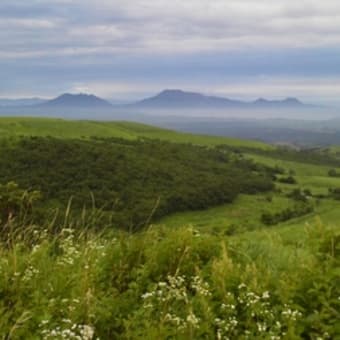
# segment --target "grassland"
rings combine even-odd
[[[328,171],[333,167],[322,165],[323,164],[317,165],[283,160],[262,156],[252,154],[248,154],[247,156],[257,162],[271,166],[278,166],[288,171],[293,171],[296,177],[299,186],[310,189],[313,193],[318,194],[328,194],[328,188],[335,187],[340,187],[340,178],[328,176]],[[288,186],[281,185],[282,188],[286,188]],[[340,168],[336,168],[335,167],[336,171],[340,171]]]
[[[286,173],[293,172],[297,183],[292,185],[277,183],[277,187],[282,191],[264,195],[242,195],[234,203],[196,212],[187,212],[174,214],[164,218],[158,223],[174,227],[178,227],[184,225],[192,225],[198,228],[211,230],[221,232],[231,232],[236,228],[235,232],[257,229],[265,227],[261,221],[261,216],[263,212],[269,212],[274,213],[293,205],[293,202],[285,196],[294,189],[309,189],[313,195],[328,195],[329,188],[335,188],[340,187],[340,178],[336,177],[330,177],[328,173],[330,166],[318,165],[282,160],[264,156],[249,153],[245,156],[259,163],[274,167],[275,166],[285,169]],[[329,199],[317,200],[314,213],[309,215],[288,221],[275,226],[275,229],[280,229],[281,227],[292,226],[291,231],[301,229],[308,223],[313,223],[317,217],[327,224],[337,225],[340,218],[339,202]],[[335,169],[340,172],[339,168]]]
[[[190,143],[199,145],[212,146],[222,144],[226,144],[232,146],[238,146],[265,149],[272,149],[271,145],[255,141],[249,141],[232,138],[198,135],[187,133],[182,133],[131,122],[110,122],[88,121],[77,121],[57,119],[39,118],[2,118],[0,120],[0,137],[27,136],[48,136],[60,138],[82,138],[99,137],[103,138],[114,137],[127,139],[146,138],[158,139],[180,143]]]
[[[326,226],[336,227],[340,218],[339,202],[330,199],[326,199],[321,201],[315,205],[315,211],[302,217],[296,218],[283,222],[271,227],[265,226],[261,220],[262,213],[266,212],[275,213],[289,207],[293,207],[293,202],[285,196],[277,195],[272,195],[272,202],[268,202],[267,196],[257,195],[241,195],[235,202],[201,211],[176,213],[162,219],[157,225],[161,225],[173,228],[179,228],[183,226],[191,226],[198,229],[203,232],[208,232],[230,235],[253,231],[264,230],[268,232],[280,233],[286,234],[287,230],[293,239],[299,238],[300,233],[304,231],[306,225],[314,225],[319,219]]]
[[[263,226],[261,222],[261,214],[266,211],[267,211],[270,206],[270,211],[278,211],[284,207],[292,206],[290,199],[278,195],[273,197],[271,202],[269,204],[268,200],[271,195],[260,195],[240,195],[233,204],[228,204],[200,211],[179,213],[171,215],[162,219],[160,223],[170,227],[179,227],[191,225],[202,230],[208,229],[214,232],[223,233],[233,233],[233,229],[236,228],[238,232],[248,230],[258,229],[259,227]]]

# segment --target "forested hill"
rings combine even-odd
[[[132,229],[138,229],[153,219],[178,211],[202,209],[219,204],[231,202],[241,193],[254,193],[272,190],[274,170],[268,167],[260,166],[229,151],[186,144],[171,143],[154,140],[99,139],[85,140],[59,139],[48,137],[27,137],[15,141],[3,139],[0,148],[0,176],[2,183],[13,181],[22,187],[41,191],[43,198],[40,211],[46,211],[48,207],[65,207],[70,198],[73,197],[73,207],[79,211],[85,206],[90,209],[93,205],[113,215],[112,225]]]

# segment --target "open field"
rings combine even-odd
[[[299,234],[304,231],[306,225],[313,225],[318,220],[322,221],[325,225],[335,227],[340,219],[340,202],[328,199],[321,200],[315,207],[315,211],[307,215],[289,220],[270,227],[264,225],[261,221],[261,213],[268,212],[274,213],[293,206],[293,202],[286,197],[278,195],[272,195],[272,202],[268,202],[265,196],[258,195],[254,196],[250,195],[241,195],[235,202],[201,211],[177,213],[166,217],[157,223],[157,225],[163,225],[172,228],[178,228],[184,226],[191,226],[203,232],[210,232],[222,234],[237,234],[254,230],[275,233],[289,234],[291,238],[299,238]]]
[[[270,166],[278,166],[286,170],[287,172],[292,171],[297,180],[297,185],[305,189],[309,189],[315,194],[328,194],[328,188],[335,187],[340,187],[340,178],[336,177],[332,177],[328,176],[328,171],[332,168],[336,169],[337,172],[340,172],[340,168],[336,168],[322,164],[318,165],[283,160],[272,158],[265,156],[261,156],[252,154],[248,154],[247,156],[257,162]],[[287,189],[287,185],[280,184],[281,188]],[[288,188],[292,188],[289,185]]]
[[[283,191],[281,193],[277,192],[270,193],[263,195],[242,195],[234,203],[208,209],[203,211],[178,213],[164,218],[158,223],[173,227],[177,227],[185,225],[192,225],[203,230],[207,228],[212,231],[229,233],[249,230],[263,228],[267,228],[261,221],[261,215],[265,212],[269,212],[274,213],[293,205],[293,201],[285,196],[294,189],[309,189],[313,195],[328,195],[330,188],[336,188],[340,187],[340,177],[328,177],[329,166],[308,164],[297,162],[283,160],[252,154],[247,154],[247,156],[257,162],[270,166],[278,166],[286,170],[286,172],[292,171],[297,182],[296,184],[290,184],[276,183],[277,187]],[[340,218],[340,202],[330,199],[319,200],[315,206],[315,211],[311,214],[280,223],[274,227],[277,230],[283,227],[289,227],[291,234],[294,230],[303,229],[306,223],[313,223],[317,217],[327,224],[337,225]],[[335,169],[340,172],[339,168]]]
[[[174,214],[164,218],[159,223],[172,228],[191,225],[202,230],[208,229],[210,231],[224,233],[233,233],[233,229],[237,232],[255,229],[263,226],[261,222],[261,214],[269,209],[272,212],[278,211],[285,207],[291,206],[292,202],[288,198],[277,195],[273,197],[272,202],[268,203],[268,198],[271,194],[263,195],[240,195],[233,204],[228,204],[200,211],[188,212]]]
[[[50,136],[60,138],[88,138],[92,137],[107,138],[112,137],[128,139],[134,139],[142,137],[170,141],[180,143],[190,143],[200,145],[212,146],[222,144],[226,144],[232,146],[236,146],[265,149],[272,149],[273,147],[265,143],[254,141],[249,141],[233,138],[200,135],[196,135],[188,133],[182,133],[132,122],[110,122],[88,121],[81,121],[41,118],[4,118],[0,117],[0,137],[23,136]]]

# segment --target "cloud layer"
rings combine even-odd
[[[120,84],[142,84],[144,78],[146,87],[156,87],[166,83],[191,86],[198,80],[203,83],[221,85],[223,77],[237,79],[251,85],[264,76],[276,82],[281,78],[303,79],[306,84],[309,77],[319,77],[321,82],[337,81],[340,76],[340,62],[338,56],[340,41],[340,2],[336,0],[293,0],[147,0],[2,0],[0,4],[0,70],[8,86],[0,85],[3,94],[14,94],[40,90],[35,82],[44,82],[48,79],[55,79],[54,87],[50,84],[43,86],[46,96],[61,89],[75,87],[79,84],[86,84],[112,84],[118,88]]]

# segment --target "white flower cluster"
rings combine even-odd
[[[276,340],[280,339],[286,335],[285,329],[289,322],[295,321],[303,315],[299,311],[291,309],[288,305],[284,305],[284,309],[279,313],[270,303],[271,296],[269,291],[266,291],[261,294],[257,294],[249,290],[246,285],[243,283],[238,286],[238,291],[235,295],[228,291],[225,297],[225,302],[221,304],[221,317],[215,319],[216,331],[216,335],[217,339],[230,339],[239,336],[249,339],[254,336],[259,337],[265,336],[272,340]],[[244,322],[256,326],[251,329],[247,329],[243,332],[244,324],[238,330],[237,326]]]
[[[226,318],[222,320],[223,319],[217,318],[215,320],[215,324],[217,327],[216,337],[220,340],[221,339],[227,340],[229,338],[228,334],[232,334],[233,332],[236,328],[238,324],[238,322],[235,316],[230,316]]]
[[[190,287],[197,295],[206,296],[211,296],[210,288],[208,283],[203,281],[199,276],[195,276],[187,281],[185,276],[175,276],[167,275],[167,282],[159,282],[154,290],[146,293],[142,295],[142,299],[144,300],[148,307],[150,307],[150,299],[154,298],[160,302],[164,302],[173,300],[178,301],[182,301],[186,304],[188,304],[189,300],[188,296],[189,292],[187,287]]]
[[[296,310],[292,310],[288,305],[284,305],[285,309],[282,312],[282,314],[283,316],[291,321],[295,321],[299,318],[302,317],[302,313]]]
[[[89,251],[95,252],[100,255],[100,257],[105,257],[106,255],[106,248],[104,244],[102,244],[96,240],[89,240],[86,245],[86,249]],[[95,256],[95,263],[98,263],[99,259],[100,258],[97,256]],[[112,241],[111,239],[111,243],[115,243],[117,239],[113,239]]]
[[[200,276],[194,276],[192,279],[191,286],[195,291],[198,295],[207,296],[211,296],[210,287],[208,283],[203,281]]]
[[[73,265],[75,260],[79,258],[80,257],[80,253],[75,244],[75,240],[74,229],[64,228],[61,233],[61,235],[65,236],[61,239],[60,246],[61,250],[62,248],[63,253],[58,260],[57,264],[62,266]]]
[[[150,300],[152,297],[154,301],[157,304],[170,301],[182,301],[186,304],[188,303],[188,299],[187,290],[185,284],[185,276],[170,276],[170,274],[167,278],[168,282],[159,282],[154,290],[146,293],[141,296],[144,301],[144,307],[148,308],[153,306]]]
[[[50,329],[48,328],[49,324],[49,320],[43,320],[40,324],[41,331],[40,333],[43,340],[61,339],[74,340],[90,340],[94,339],[94,334],[95,332],[93,327],[89,325],[82,325],[74,323],[68,319],[63,319],[61,325]]]
[[[194,328],[199,328],[199,324],[200,320],[192,311],[187,315],[186,322],[189,324]]]
[[[195,276],[188,279],[184,276],[173,276],[169,275],[166,281],[158,283],[153,291],[147,292],[141,296],[144,301],[143,307],[153,312],[157,310],[161,320],[176,327],[177,330],[181,330],[191,328],[199,328],[200,319],[195,314],[192,309],[190,298],[194,296],[202,296],[204,297],[211,296],[211,292],[209,290],[209,284],[203,281],[199,276]]]
[[[23,277],[22,275],[22,280],[25,282],[30,282],[33,278],[39,274],[39,270],[31,265],[29,266],[28,266],[24,272]]]
[[[165,322],[175,326],[178,331],[186,329],[189,327],[195,328],[199,328],[199,324],[200,320],[191,310],[186,317],[186,318],[181,317],[173,313],[167,313],[164,318]]]

